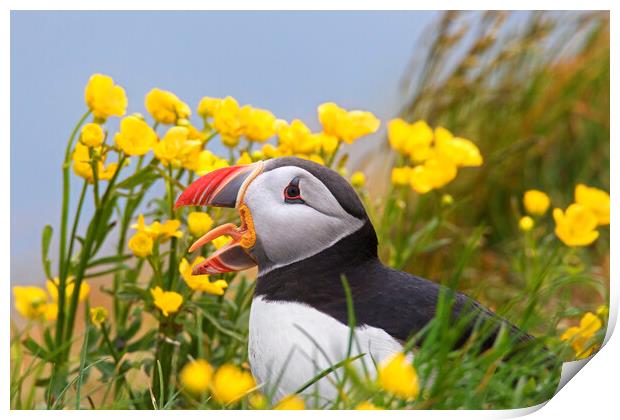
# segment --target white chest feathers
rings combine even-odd
[[[270,301],[258,296],[252,302],[249,325],[249,359],[253,375],[259,384],[263,384],[263,392],[276,400],[297,390],[324,370],[346,359],[349,336],[349,328],[333,318],[305,304],[288,302]],[[355,328],[353,345],[351,353],[352,357],[365,353],[363,357],[352,363],[361,375],[367,372],[373,379],[376,374],[375,363],[379,363],[394,353],[402,350],[401,344],[384,331],[378,328],[365,326]],[[340,369],[325,377],[306,390],[304,394],[317,396],[323,399],[333,399],[337,393],[337,382],[342,376],[345,370]]]

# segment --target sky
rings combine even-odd
[[[107,73],[126,90],[129,100],[128,113],[144,112],[143,96],[154,86],[172,91],[194,109],[202,96],[222,97],[230,94],[242,103],[269,109],[281,119],[300,118],[317,129],[316,106],[328,100],[347,108],[370,110],[384,121],[397,115],[403,101],[399,88],[420,38],[436,19],[437,12],[66,12],[11,12],[11,283],[16,284],[36,284],[44,281],[40,255],[40,237],[43,226],[50,223],[58,232],[61,201],[61,164],[67,139],[74,125],[85,110],[83,89],[92,73]],[[77,201],[78,180],[74,179],[72,202]],[[55,257],[57,237],[53,237],[51,257]],[[93,213],[90,202],[83,211]]]

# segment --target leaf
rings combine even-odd
[[[44,348],[33,339],[30,337],[28,337],[21,342],[32,354],[34,356],[44,360],[51,361],[49,354]]]
[[[116,189],[123,189],[127,190],[132,189],[137,186],[143,184],[152,183],[160,177],[158,173],[154,171],[151,166],[147,166],[142,169],[136,173],[130,176],[117,184]]]
[[[121,262],[132,257],[132,255],[130,254],[125,254],[121,255],[116,255],[105,257],[100,258],[92,261],[88,263],[87,268],[90,268],[102,265],[117,263]]]
[[[127,353],[130,353],[138,351],[144,351],[149,349],[153,347],[157,333],[157,330],[151,330],[143,335],[141,338],[134,342],[127,345],[126,350]]]
[[[52,226],[48,224],[44,228],[42,234],[41,248],[42,262],[43,267],[46,275],[49,279],[53,278],[51,271],[51,262],[48,258],[49,248],[53,232]]]

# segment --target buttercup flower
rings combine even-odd
[[[275,124],[276,118],[270,111],[262,109],[255,108],[248,106],[244,106],[240,111],[240,116],[244,130],[244,134],[246,138],[252,141],[263,142],[272,137],[275,133]]]
[[[33,286],[16,286],[12,288],[15,300],[15,308],[22,317],[33,320],[41,319],[45,318],[48,310],[48,297],[46,293],[42,288]]]
[[[350,181],[351,181],[352,186],[359,188],[364,186],[366,182],[366,178],[364,173],[360,171],[357,171],[352,174]]]
[[[570,341],[577,358],[581,359],[590,356],[597,346],[595,345],[590,345],[587,349],[586,346],[591,339],[602,327],[602,323],[599,317],[589,311],[581,318],[579,326],[571,327],[564,332],[560,338],[564,341]]]
[[[57,302],[58,298],[59,278],[57,277],[52,280],[47,279],[46,283],[46,287],[49,294],[52,297],[53,301]],[[79,301],[84,301],[88,297],[90,290],[90,285],[84,280],[82,280],[80,287],[79,293],[78,297]],[[68,300],[71,299],[75,286],[74,282],[74,278],[70,276],[67,280],[65,288],[66,299]]]
[[[183,231],[178,230],[181,224],[179,220],[174,219],[172,220],[168,220],[164,223],[156,222],[153,223],[153,228],[158,234],[158,235],[162,236],[164,241],[173,237],[177,238],[181,238],[183,235]]]
[[[427,159],[431,156],[431,147],[433,139],[433,131],[426,122],[421,120],[411,124],[409,124],[400,118],[392,120],[388,123],[388,140],[392,148],[402,154],[410,157],[412,161],[423,161]]]
[[[424,194],[434,189],[441,188],[453,180],[457,174],[457,166],[449,160],[441,158],[432,158],[415,167],[410,174],[410,184],[413,189],[420,194]]]
[[[204,257],[198,256],[190,266],[189,262],[184,257],[179,266],[179,271],[186,283],[192,290],[204,292],[210,294],[219,296],[223,295],[226,288],[227,288],[228,284],[225,280],[217,280],[210,283],[208,275],[192,275],[192,269],[206,259]]]
[[[168,316],[173,313],[176,313],[179,309],[183,302],[183,297],[179,294],[175,292],[168,291],[164,291],[158,286],[153,289],[149,289],[154,300],[154,305],[161,310],[164,316]]]
[[[189,169],[194,169],[196,161],[202,145],[201,140],[189,140],[189,129],[181,126],[176,126],[169,129],[162,140],[156,143],[153,149],[155,155],[161,162],[165,166],[172,165],[176,167],[183,166]]]
[[[598,239],[599,233],[596,229],[597,225],[597,217],[587,208],[579,204],[571,204],[565,212],[558,208],[554,209],[553,215],[556,225],[555,232],[562,242],[571,247],[582,246],[586,246]]]
[[[197,360],[191,361],[183,367],[180,373],[180,381],[184,388],[186,390],[192,394],[199,395],[205,393],[209,388],[213,374],[213,369],[209,363],[205,360],[199,359]]]
[[[116,146],[126,154],[139,156],[148,153],[157,142],[157,135],[149,125],[142,119],[132,115],[122,119],[120,125],[120,131],[115,136],[115,140]]]
[[[331,102],[322,104],[318,108],[318,117],[325,133],[339,138],[345,142],[350,144],[360,137],[376,132],[380,126],[380,122],[372,113],[358,110],[348,111]]]
[[[339,143],[339,139],[337,137],[323,133],[318,133],[320,134],[316,134],[316,138],[317,138],[321,146],[321,150],[328,156],[334,153],[338,147]]]
[[[232,239],[231,237],[227,235],[223,235],[213,240],[212,243],[216,249],[219,249],[231,241]]]
[[[152,237],[148,234],[144,232],[139,231],[131,237],[128,243],[129,249],[133,252],[135,256],[142,258],[152,255],[153,241]]]
[[[409,185],[410,181],[411,175],[413,168],[409,167],[396,167],[392,169],[391,176],[391,181],[393,185],[400,186]]]
[[[383,410],[383,408],[378,407],[371,403],[366,401],[359,404],[355,407],[355,410]]]
[[[127,105],[127,98],[123,88],[115,84],[112,78],[108,76],[100,74],[95,74],[91,76],[85,90],[85,102],[96,118],[102,119],[106,119],[110,116],[122,116],[125,114]]]
[[[190,107],[171,92],[155,88],[154,88],[145,96],[145,106],[147,110],[156,121],[165,124],[173,124],[179,119],[183,118],[186,119],[191,115]]]
[[[80,141],[85,145],[91,147],[98,147],[102,144],[105,137],[105,133],[100,125],[95,123],[88,123],[83,126],[81,130]]]
[[[402,398],[415,398],[419,392],[419,383],[417,374],[411,363],[406,359],[405,355],[401,353],[397,353],[381,365],[378,372],[378,378],[379,384],[384,390]]]
[[[585,184],[577,184],[575,191],[575,202],[586,207],[596,216],[598,225],[608,225],[610,222],[610,197],[608,193],[602,190],[584,185]]]
[[[279,119],[276,125],[276,129],[279,141],[279,151],[285,155],[311,154],[318,153],[321,147],[322,137],[313,135],[308,127],[301,120],[295,119],[289,124]]]
[[[222,404],[229,404],[241,398],[256,386],[254,379],[250,373],[242,370],[231,364],[225,364],[218,369],[213,377],[212,390],[215,400]]]
[[[534,220],[529,216],[523,216],[519,221],[519,229],[525,232],[529,231],[533,228],[534,224]]]
[[[229,166],[226,160],[215,155],[208,150],[202,150],[199,154],[197,163],[195,171],[197,175],[201,176],[214,170],[217,169]]]
[[[460,137],[454,137],[450,131],[442,127],[437,127],[434,132],[436,154],[440,155],[444,159],[450,159],[452,163],[458,167],[477,167],[482,165],[483,159],[478,147],[471,141]]]
[[[85,179],[87,182],[92,184],[94,181],[94,175],[89,148],[80,142],[78,142],[72,156],[72,167],[75,174]],[[106,154],[101,154],[101,150],[95,149],[95,153],[98,157],[93,156],[93,159],[97,159],[97,176],[98,180],[102,181],[111,179],[116,172],[118,165],[117,163],[112,163],[104,167],[104,163],[106,158]]]
[[[209,231],[213,225],[213,220],[209,214],[202,212],[190,212],[187,219],[188,225],[188,229],[191,235],[195,237],[199,237],[203,235]]]
[[[300,397],[296,395],[290,395],[285,397],[277,403],[274,407],[275,410],[305,410],[305,404],[304,400]]]
[[[250,155],[246,152],[244,151],[239,158],[236,163],[238,165],[244,165],[252,163],[252,159]]]
[[[241,117],[241,110],[237,101],[233,97],[228,96],[221,101],[215,110],[214,115],[213,126],[217,132],[221,134],[223,143],[230,147],[236,146],[237,145],[231,146],[234,138],[238,143],[238,138],[244,134],[244,123]]]
[[[101,306],[97,306],[90,309],[90,312],[91,322],[98,327],[99,327],[107,320],[108,316],[108,310],[105,308]]]
[[[529,190],[525,192],[523,197],[523,201],[525,209],[529,214],[536,216],[540,216],[544,214],[547,210],[550,204],[550,200],[547,194],[541,191],[537,190]]]
[[[222,99],[218,98],[206,97],[205,95],[200,101],[198,105],[197,110],[198,115],[204,118],[211,117],[214,115],[218,108]]]

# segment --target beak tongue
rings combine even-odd
[[[202,246],[224,235],[232,236],[232,241],[223,246],[193,269],[193,275],[212,274],[241,271],[256,266],[255,260],[248,254],[247,250],[254,242],[248,241],[247,237],[255,237],[251,216],[247,207],[243,203],[243,199],[247,186],[256,176],[262,172],[262,161],[253,164],[234,166],[218,169],[207,174],[195,181],[181,194],[176,203],[175,207],[189,205],[198,206],[202,205],[235,208],[239,210],[242,221],[241,228],[229,223],[216,227],[201,237],[190,247],[189,252],[193,252]]]

